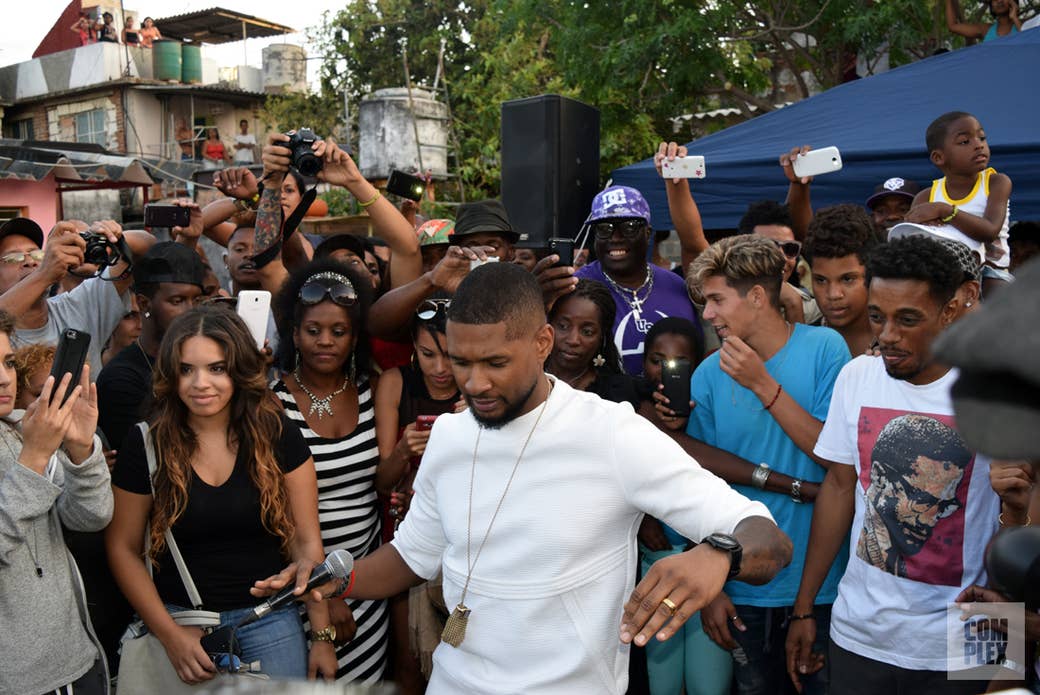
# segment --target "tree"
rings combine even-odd
[[[500,103],[543,93],[559,93],[594,105],[601,111],[601,170],[604,176],[613,168],[650,155],[661,138],[674,138],[674,117],[724,106],[736,107],[746,119],[854,77],[857,56],[874,63],[883,54],[894,65],[925,57],[950,40],[942,20],[940,0],[760,0],[731,3],[714,0],[617,0],[607,3],[578,0],[352,0],[317,31],[324,58],[322,74],[323,93],[343,95],[354,105],[374,89],[404,85],[403,55],[406,49],[413,84],[430,86],[435,78],[448,84],[460,147],[459,167],[470,198],[498,194]],[[445,41],[444,72],[438,76],[437,52]]]

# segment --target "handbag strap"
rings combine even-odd
[[[168,528],[165,534],[165,539],[183,584],[193,608],[200,609],[202,605],[202,600],[172,533],[172,529]],[[140,422],[136,425],[142,433],[149,474],[149,481],[153,497],[155,492],[153,480],[157,467],[154,445],[149,426],[146,422]],[[152,565],[150,557],[150,532],[146,532],[145,544],[146,548],[146,563],[150,576],[152,572]]]

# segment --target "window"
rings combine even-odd
[[[105,109],[95,109],[76,114],[76,141],[83,143],[94,143],[103,147],[107,146],[107,137],[105,123]]]
[[[6,221],[16,217],[23,216],[24,208],[16,207],[0,207],[0,223],[6,222]]]
[[[3,130],[5,137],[18,140],[34,140],[34,135],[33,122],[31,118],[14,120],[4,124]]]

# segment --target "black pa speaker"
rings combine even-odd
[[[501,154],[502,168],[501,197],[514,228],[522,234],[522,246],[546,247],[550,238],[575,238],[589,213],[591,203],[599,188],[599,111],[589,105],[557,95],[543,95],[505,102],[501,106]]]

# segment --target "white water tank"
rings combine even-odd
[[[272,44],[262,49],[262,65],[264,90],[268,93],[279,94],[290,92],[306,92],[308,88],[307,81],[307,69],[306,52],[303,47],[292,44]]]
[[[359,106],[359,158],[362,175],[370,179],[387,178],[393,168],[408,171],[430,170],[435,177],[445,177],[447,173],[448,109],[446,105],[436,100],[431,92],[412,88],[412,109],[415,115],[415,127],[409,108],[408,88],[388,88],[378,90],[364,99]],[[421,166],[415,134],[416,127],[422,144]]]

